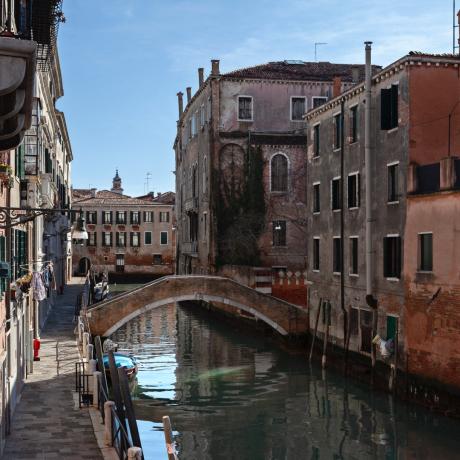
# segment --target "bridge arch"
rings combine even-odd
[[[222,277],[193,275],[189,276],[166,276],[107,301],[100,302],[88,310],[87,314],[92,334],[107,337],[127,322],[145,312],[171,303],[185,301],[199,301],[212,302],[218,309],[220,305],[227,305],[249,313],[269,326],[283,336],[302,333],[308,331],[308,317],[305,310],[300,307],[261,293],[231,279]]]

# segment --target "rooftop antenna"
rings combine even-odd
[[[456,1],[457,0],[453,0],[453,54],[455,54],[457,49],[459,49],[459,45],[460,41],[458,43],[456,40],[457,33],[456,29],[460,28],[459,27],[457,20]]]
[[[150,179],[152,176],[153,175],[149,172],[147,172],[146,177],[146,189],[147,187],[146,193],[149,193],[150,192],[149,183]]]
[[[323,42],[315,42],[314,47],[315,47],[314,56],[315,62],[317,62],[317,47],[321,45],[326,45],[329,43]]]

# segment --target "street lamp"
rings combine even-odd
[[[79,244],[83,245],[85,240],[88,240],[88,234],[86,229],[85,220],[82,214],[82,212],[80,209],[80,214],[78,219],[75,225],[72,229],[72,239],[76,242],[74,243]]]

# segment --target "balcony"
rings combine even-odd
[[[198,254],[198,241],[193,241],[191,242],[186,242],[182,243],[182,251],[183,253],[188,255],[197,256]]]
[[[185,211],[188,212],[197,212],[198,210],[198,197],[192,197],[194,198],[190,198],[185,201]]]

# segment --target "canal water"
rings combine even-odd
[[[162,415],[170,415],[180,459],[207,460],[229,459],[248,460],[271,459],[308,460],[331,459],[460,459],[460,422],[430,413],[422,408],[395,401],[384,393],[371,391],[365,386],[331,371],[324,372],[316,365],[309,366],[305,355],[289,355],[259,335],[252,336],[216,319],[197,307],[168,306],[151,311],[131,320],[111,337],[120,345],[120,349],[135,354],[139,364],[138,382],[134,392],[136,413],[146,459],[167,459],[161,422]]]

